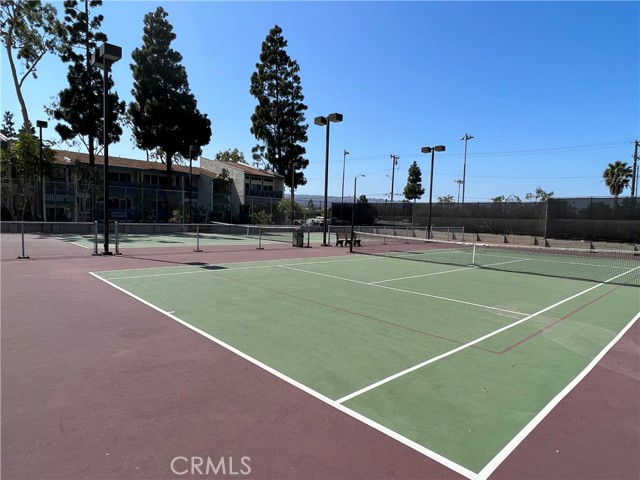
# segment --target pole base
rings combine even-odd
[[[204,250],[199,249],[195,249],[192,251],[197,252],[201,252]]]
[[[16,258],[20,259],[29,259],[31,258],[27,255],[21,255]]]
[[[322,243],[321,246],[326,247],[330,247],[331,245],[332,244]]]
[[[109,256],[113,255],[113,253],[109,251],[103,251],[102,254],[104,256]]]
[[[256,247],[257,250],[264,250],[264,248],[262,247]]]

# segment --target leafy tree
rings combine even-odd
[[[454,199],[453,195],[448,195],[444,196],[439,196],[437,201],[439,202],[437,203],[454,203]]]
[[[6,51],[12,77],[23,119],[23,126],[32,127],[25,99],[22,90],[25,81],[30,77],[37,78],[37,65],[47,53],[53,53],[58,51],[65,36],[65,31],[62,24],[57,18],[57,10],[52,4],[44,4],[39,0],[3,0],[0,4],[0,35]]]
[[[273,224],[272,216],[262,209],[261,211],[256,212],[250,214],[250,220],[252,224],[264,225]]]
[[[282,199],[279,203],[277,208],[279,213],[285,218],[301,218],[303,214],[303,209],[298,203],[291,199]]]
[[[357,203],[368,203],[368,200],[365,194],[363,194],[359,196],[357,200]]]
[[[517,195],[508,195],[510,196],[506,197],[503,195],[492,198],[492,202],[497,203],[506,202],[510,202],[521,203],[521,198]]]
[[[235,163],[247,163],[245,159],[244,154],[236,148],[233,151],[229,149],[225,151],[218,152],[215,156],[215,160],[217,161]]]
[[[420,199],[425,192],[425,190],[422,186],[421,170],[416,161],[414,161],[408,170],[408,177],[406,186],[404,188],[403,194],[407,200],[413,200],[414,202],[418,199]]]
[[[134,62],[131,66],[134,79],[132,94],[135,100],[128,106],[133,126],[133,134],[138,147],[147,150],[159,148],[165,156],[167,188],[171,186],[171,167],[176,154],[188,159],[190,145],[201,147],[209,143],[211,136],[211,122],[206,114],[199,113],[195,97],[190,90],[187,73],[182,63],[182,55],[170,47],[176,37],[172,26],[167,19],[168,14],[162,7],[158,7],[155,12],[144,15],[143,45],[133,51],[132,56]]]
[[[604,170],[603,175],[604,180],[612,196],[617,197],[622,193],[624,189],[628,187],[633,173],[632,168],[625,162],[617,161],[614,163],[609,163],[608,167]]]
[[[256,65],[257,70],[252,74],[250,92],[259,101],[251,118],[252,124],[250,131],[260,143],[252,148],[253,158],[255,162],[266,161],[271,165],[272,170],[284,177],[284,181],[291,189],[293,198],[295,187],[305,185],[306,179],[303,172],[295,169],[304,170],[310,162],[303,157],[307,150],[300,144],[306,143],[308,126],[305,122],[305,112],[308,108],[305,104],[299,74],[300,68],[297,61],[291,59],[285,49],[288,44],[282,35],[282,29],[276,24],[270,31],[262,45],[260,60]]]
[[[218,177],[217,182],[222,193],[230,195],[233,183],[233,179],[231,176],[229,171],[224,167]]]
[[[13,113],[9,111],[5,111],[3,117],[3,122],[0,128],[0,133],[1,133],[10,140],[15,138],[17,135],[13,118],[14,117]]]
[[[69,64],[67,76],[68,87],[59,92],[57,99],[48,110],[49,114],[60,122],[54,128],[63,141],[70,142],[79,137],[89,153],[89,164],[94,167],[97,145],[103,145],[103,97],[104,91],[102,70],[91,66],[91,56],[101,42],[107,42],[107,36],[99,31],[103,18],[102,14],[90,17],[90,9],[102,6],[102,0],[84,0],[82,9],[78,0],[66,0],[64,4],[65,10],[65,25],[67,36],[61,50],[61,60]],[[110,77],[108,81],[110,111],[108,117],[109,143],[118,143],[122,134],[121,124],[127,104],[119,100],[118,94],[112,91],[113,81]]]
[[[537,187],[534,193],[528,193],[524,196],[526,200],[533,200],[537,202],[546,202],[549,198],[553,196],[554,192],[548,192],[544,191],[541,187]]]
[[[32,218],[36,216],[37,206],[36,201],[39,189],[40,167],[40,144],[38,138],[28,129],[23,128],[17,135],[17,141],[7,149],[2,149],[0,160],[0,175],[4,181],[0,184],[1,190],[2,204],[14,219],[24,220],[28,206],[30,208]],[[45,174],[50,171],[55,161],[55,152],[45,145],[43,151],[43,170]]]

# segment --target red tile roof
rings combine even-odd
[[[166,172],[166,164],[158,162],[137,160],[119,157],[109,155],[109,167],[120,167],[138,170],[150,170]],[[62,165],[66,165],[76,160],[88,164],[89,162],[89,153],[67,151],[61,150],[56,150],[56,163]],[[192,167],[192,173],[196,175],[205,175],[211,178],[216,178],[219,176],[215,173],[198,167]],[[189,173],[189,167],[180,165],[172,164],[172,172]],[[95,155],[95,163],[102,166],[105,158],[101,155]]]

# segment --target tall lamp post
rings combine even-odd
[[[108,131],[109,122],[108,91],[108,82],[110,66],[122,58],[122,48],[118,46],[107,43],[103,43],[93,54],[91,62],[92,66],[104,69],[103,86],[103,133],[104,155],[104,214],[104,248],[103,255],[109,255],[113,254],[109,250],[109,208],[108,204],[109,198],[109,181],[108,176],[109,172],[108,155],[109,138]]]
[[[470,135],[466,132],[465,135],[459,139],[464,141],[464,162],[463,167],[462,190],[462,203],[464,203],[465,199],[466,174],[466,169],[467,147],[467,141],[474,138],[474,137]]]
[[[458,184],[458,193],[457,202],[460,203],[460,188],[461,186],[464,182],[464,180],[460,179],[458,179],[454,182]]]
[[[327,225],[328,203],[328,177],[329,155],[330,133],[330,122],[338,123],[343,121],[343,115],[339,113],[332,113],[326,117],[322,116],[315,117],[314,124],[320,126],[326,126],[326,141],[325,164],[324,200],[323,236],[322,246],[328,246],[327,239]]]
[[[354,177],[354,184],[353,205],[352,212],[351,233],[350,252],[353,252],[354,236],[355,216],[357,200],[356,201],[357,182],[357,178],[361,177],[365,177],[367,175],[361,174]]]
[[[193,224],[192,215],[192,151],[196,149],[193,145],[189,145],[189,224]]]
[[[391,155],[392,163],[391,188],[391,198],[392,220],[392,224],[395,225],[395,218],[394,197],[394,182],[396,166],[397,166],[399,157],[398,155],[392,155],[394,154]]]
[[[446,148],[444,145],[439,145],[434,147],[422,147],[421,152],[426,154],[431,153],[431,168],[430,179],[429,202],[429,210],[427,230],[427,238],[430,239],[432,238],[432,227],[431,223],[432,219],[432,198],[433,182],[434,162],[435,152],[444,152]]]
[[[345,149],[344,148],[343,155],[343,165],[342,180],[341,201],[340,218],[342,222],[343,220],[343,215],[344,193],[344,184],[345,176],[346,156],[350,153]]]
[[[40,189],[42,213],[42,218],[46,223],[46,209],[45,186],[45,182],[43,166],[43,146],[42,129],[48,127],[48,121],[37,120],[36,125],[39,129],[39,163],[40,185]]]

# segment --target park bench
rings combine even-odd
[[[350,232],[336,232],[336,246],[346,246],[351,245],[352,239]],[[358,233],[353,233],[353,244],[360,247],[361,241],[358,237]]]

